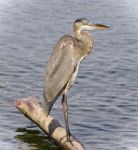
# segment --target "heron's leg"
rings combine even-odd
[[[70,137],[71,135],[68,122],[68,111],[67,98],[67,91],[66,89],[63,95],[62,102],[62,108],[64,113],[64,117],[66,126],[67,136],[67,141],[70,141]]]

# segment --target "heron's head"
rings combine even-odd
[[[77,19],[74,23],[73,27],[74,31],[75,32],[79,31],[79,32],[83,30],[95,30],[95,29],[99,30],[103,30],[108,28],[110,27],[100,24],[95,24],[90,22],[85,18],[79,18],[81,19]]]

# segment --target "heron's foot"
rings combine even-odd
[[[73,141],[75,138],[70,132],[70,130],[67,134],[67,142],[70,142],[72,145],[73,147]]]
[[[67,133],[64,137],[63,136],[60,140],[61,143],[63,139],[66,138],[66,141],[63,142],[67,142],[71,143],[72,146],[74,146],[73,142],[74,138],[76,140],[75,136],[73,136],[70,132],[68,135]]]

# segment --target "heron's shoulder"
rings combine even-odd
[[[70,35],[65,35],[61,37],[60,40],[66,40],[64,41],[69,40],[74,41],[74,37]]]
[[[75,40],[73,36],[69,35],[65,35],[63,36],[58,40],[57,44],[61,47],[69,46],[73,46],[75,42]]]

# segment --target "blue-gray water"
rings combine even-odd
[[[138,0],[122,0],[118,1],[112,0],[92,0],[82,1],[78,0],[74,1],[56,0],[47,1],[41,0],[6,0],[8,1],[0,0],[0,149],[9,150],[42,150],[46,149],[51,150],[57,150],[56,146],[40,132],[38,128],[15,109],[13,103],[15,99],[32,95],[42,97],[42,84],[45,67],[49,56],[55,43],[62,35],[72,33],[72,23],[76,18],[85,17],[94,22],[106,24],[111,27],[110,30],[93,32],[95,39],[95,45],[92,54],[83,61],[76,83],[70,92],[68,99],[69,107],[70,127],[72,132],[85,146],[89,150],[138,150]],[[54,106],[52,114],[64,124],[64,122],[59,99]]]

